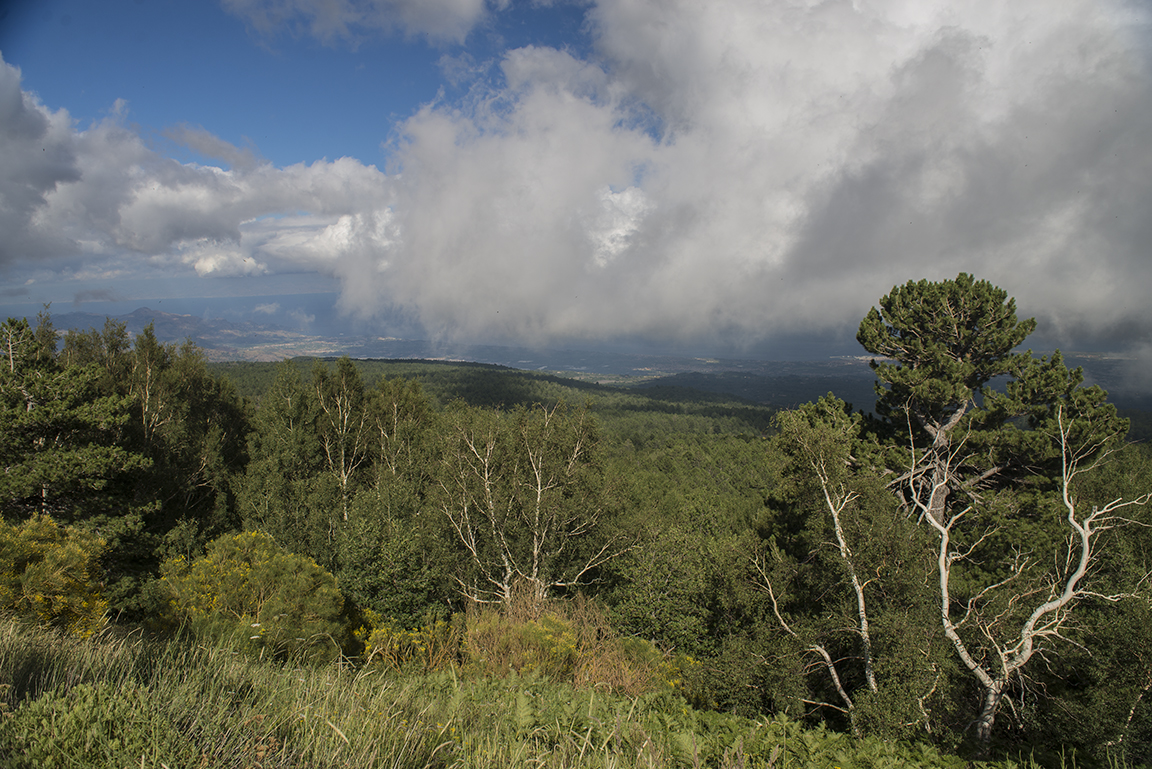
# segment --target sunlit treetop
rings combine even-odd
[[[961,272],[956,279],[937,282],[922,280],[895,287],[863,318],[856,338],[867,351],[889,360],[873,360],[871,364],[879,379],[890,387],[879,391],[881,414],[914,402],[922,415],[943,419],[960,408],[995,377],[1011,373],[1031,354],[1013,352],[1037,326],[1034,319],[1018,320],[1015,304],[1005,290]]]

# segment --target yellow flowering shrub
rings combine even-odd
[[[206,556],[190,561],[178,556],[161,565],[162,581],[170,597],[170,608],[175,618],[188,622],[196,632],[232,639],[245,646],[268,649],[277,654],[286,654],[305,649],[338,651],[344,631],[342,620],[343,598],[332,575],[310,559],[284,550],[267,534],[255,531],[222,537],[208,544]]]
[[[366,624],[355,634],[364,644],[364,659],[368,662],[379,662],[393,669],[417,668],[432,671],[447,669],[457,664],[461,645],[461,628],[458,622],[435,620],[417,628],[403,629],[383,620],[377,613],[368,610],[364,612]]]
[[[443,670],[451,668],[474,677],[502,677],[511,674],[534,675],[583,688],[604,689],[633,696],[652,691],[684,691],[685,677],[700,666],[689,658],[666,654],[644,639],[619,636],[608,624],[598,604],[579,596],[571,600],[538,601],[518,594],[507,604],[473,607],[465,614],[454,615],[451,622],[438,620],[413,629],[403,629],[371,612],[364,613],[365,625],[355,633],[365,647],[365,661],[395,669]]]
[[[507,617],[496,611],[476,611],[469,617],[465,646],[465,655],[471,668],[484,675],[505,675],[509,673],[534,673],[558,681],[573,681],[576,672],[579,654],[576,630],[568,619],[562,615],[562,607],[557,606],[554,611],[541,613],[537,618],[518,621]]]
[[[100,595],[100,571],[98,560],[105,544],[101,538],[72,526],[61,526],[48,516],[39,515],[16,526],[0,521],[0,611],[33,618],[44,624],[63,628],[86,637],[105,624],[108,604]]]

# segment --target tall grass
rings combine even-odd
[[[220,646],[204,646],[187,637],[161,643],[133,635],[82,640],[7,622],[0,625],[0,679],[12,682],[5,694],[5,722],[0,729],[9,749],[52,754],[54,742],[69,744],[69,735],[30,732],[21,740],[21,705],[47,696],[56,707],[46,715],[51,723],[70,705],[66,694],[83,686],[99,685],[105,692],[132,692],[131,707],[149,723],[157,720],[170,724],[179,738],[168,747],[171,756],[156,756],[157,764],[199,766],[436,766],[436,754],[451,746],[429,715],[429,706],[411,687],[370,673],[358,675],[341,665],[313,667],[265,662]],[[106,741],[131,744],[133,735],[117,733],[114,725]],[[140,757],[109,756],[118,759],[133,758],[133,766],[140,766]]]
[[[2,620],[0,630],[0,702],[0,766],[217,767],[469,767],[491,769],[519,766],[625,769],[636,767],[841,767],[959,767],[972,765],[924,746],[858,740],[780,719],[756,721],[694,710],[670,690],[630,697],[548,680],[538,675],[464,678],[454,669],[407,674],[380,666],[358,668],[341,661],[320,666],[262,660],[183,636],[163,641],[122,633],[79,639]]]

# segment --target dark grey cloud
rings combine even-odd
[[[1147,238],[1152,107],[1140,16],[1124,3],[1064,2],[773,3],[601,0],[589,11],[599,59],[588,62],[559,51],[531,47],[509,52],[503,63],[505,87],[460,105],[432,105],[408,121],[396,164],[403,169],[394,215],[399,236],[371,270],[348,272],[348,305],[370,314],[385,296],[446,334],[543,339],[644,335],[663,339],[753,341],[789,332],[850,330],[869,306],[895,283],[971,271],[1009,288],[1055,339],[1113,334],[1152,287]]]
[[[162,133],[165,137],[178,144],[184,146],[205,157],[222,161],[235,170],[250,170],[266,162],[253,147],[240,148],[215,136],[200,126],[192,126],[184,124],[167,129]]]

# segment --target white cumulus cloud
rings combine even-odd
[[[586,61],[553,49],[525,48],[506,53],[503,84],[462,105],[431,105],[406,123],[395,214],[401,238],[391,246],[390,269],[374,294],[409,307],[431,328],[447,333],[527,339],[624,335],[750,341],[784,332],[849,328],[894,283],[973,272],[1006,287],[1055,334],[1108,334],[1128,319],[1148,333],[1140,305],[1150,286],[1147,210],[1152,202],[1152,101],[1143,18],[1124,3],[1077,1],[773,2],[666,0],[599,0],[589,11],[597,58]],[[370,300],[350,305],[372,312]]]
[[[198,130],[184,129],[171,135],[189,135],[201,147],[237,162],[229,169],[178,162],[155,152],[123,121],[124,104],[105,120],[82,129],[63,111],[52,112],[20,87],[20,71],[0,61],[0,158],[12,161],[0,164],[0,216],[7,236],[0,246],[0,267],[70,264],[74,280],[111,280],[151,268],[170,271],[185,266],[201,277],[237,277],[318,270],[334,276],[335,266],[359,237],[357,228],[366,227],[375,238],[377,219],[388,216],[393,184],[379,169],[349,158],[277,168]]]

